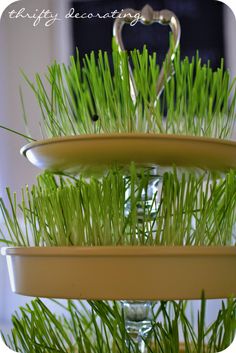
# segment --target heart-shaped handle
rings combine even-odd
[[[181,33],[181,29],[179,21],[176,15],[172,12],[168,10],[154,11],[151,6],[145,5],[141,11],[130,9],[129,8],[121,11],[119,15],[116,19],[114,23],[113,30],[113,34],[120,49],[121,50],[125,50],[122,38],[122,29],[125,24],[131,24],[136,19],[145,25],[149,25],[155,23],[159,23],[163,25],[169,25],[172,31],[174,44],[172,48],[169,48],[166,58],[167,67],[169,71],[166,78],[166,73],[164,67],[162,66],[157,83],[157,98],[159,98],[164,88],[165,84],[165,80],[167,80],[171,77],[172,73],[171,62],[174,58],[176,50],[178,47],[180,40]],[[133,99],[135,100],[137,95],[132,69],[129,64],[130,79],[131,93]]]

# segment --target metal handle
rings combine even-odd
[[[173,48],[169,48],[166,59],[167,67],[169,72],[167,72],[167,78],[165,75],[165,70],[163,66],[162,66],[157,83],[156,89],[157,91],[157,99],[161,94],[165,85],[165,81],[171,78],[172,72],[171,65],[170,65],[174,58],[176,50],[180,42],[181,30],[180,24],[178,19],[174,13],[168,10],[154,11],[151,6],[145,5],[141,11],[130,9],[129,8],[121,11],[118,18],[116,18],[113,28],[113,34],[120,50],[125,50],[122,38],[122,29],[125,24],[130,24],[134,19],[138,17],[138,21],[146,25],[149,25],[157,22],[163,25],[169,25],[172,31],[173,35],[173,39],[174,43]],[[130,77],[131,95],[135,99],[137,95],[132,69],[130,65],[129,66]]]

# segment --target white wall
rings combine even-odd
[[[236,21],[235,16],[232,11],[229,7],[225,5],[224,8],[224,21],[225,33],[224,37],[226,53],[226,63],[228,67],[229,67],[232,75],[234,78],[236,75],[236,42],[235,38],[236,34]]]
[[[4,71],[5,79],[1,77],[1,86],[3,105],[1,104],[0,122],[16,130],[24,132],[19,95],[19,86],[21,85],[24,89],[26,106],[28,115],[31,121],[31,129],[35,138],[40,138],[38,121],[40,116],[38,107],[33,94],[27,86],[19,71],[22,68],[31,79],[36,72],[44,73],[48,64],[56,58],[60,60],[65,58],[60,53],[61,48],[66,48],[65,43],[66,43],[64,27],[60,21],[50,28],[40,25],[34,28],[30,21],[22,20],[9,20],[7,14],[8,10],[6,10],[0,22],[0,29],[1,45],[0,52],[2,65],[0,69]],[[1,170],[0,178],[1,194],[2,192],[2,187],[9,183],[12,188],[17,191],[26,183],[32,183],[38,171],[19,155],[19,149],[26,141],[20,137],[5,132],[0,129],[0,155],[1,160],[7,157],[7,162]],[[9,10],[26,7],[29,12],[39,8],[52,9],[59,0],[22,0],[14,4],[10,5]]]
[[[43,25],[38,26],[34,28],[30,21],[22,20],[10,20],[8,16],[8,11],[25,7],[29,11],[35,11],[36,8],[43,9],[49,9],[53,11],[65,13],[66,0],[22,0],[12,4],[6,9],[0,22],[0,125],[4,125],[16,130],[24,132],[19,95],[19,85],[24,89],[25,103],[28,115],[33,123],[31,123],[31,128],[33,137],[40,138],[39,127],[37,122],[40,116],[38,107],[32,93],[25,83],[18,69],[22,68],[31,79],[36,72],[44,73],[48,64],[55,59],[61,61],[65,61],[69,58],[70,36],[68,30],[69,22],[61,21],[51,27],[47,28]],[[5,198],[5,186],[10,186],[13,191],[19,192],[22,186],[34,183],[36,175],[39,174],[39,170],[29,164],[19,153],[20,148],[26,143],[24,139],[0,129],[0,197]],[[8,322],[13,311],[21,304],[25,302],[26,298],[13,294],[10,289],[6,266],[6,260],[0,255],[0,323]]]

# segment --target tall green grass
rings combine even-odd
[[[75,179],[54,176],[48,172],[39,176],[37,184],[31,188],[22,189],[21,201],[18,206],[17,196],[7,189],[10,207],[9,209],[1,199],[0,206],[6,227],[6,234],[2,231],[1,241],[13,246],[88,246],[111,245],[231,245],[235,243],[235,235],[233,229],[235,222],[236,185],[235,180],[236,176],[234,171],[229,172],[224,178],[218,179],[209,172],[197,173],[193,171],[185,171],[180,174],[177,169],[164,173],[162,181],[159,185],[159,191],[154,193],[152,201],[148,203],[148,185],[153,179],[148,170],[138,171],[132,163],[129,173],[130,177],[123,177],[123,170],[113,169],[106,175],[99,179],[93,178],[87,180],[82,177]],[[140,223],[140,213],[143,217]]]
[[[45,76],[37,74],[31,79],[23,74],[28,84],[34,93],[41,112],[42,120],[42,133],[44,137],[97,133],[132,132],[183,134],[224,138],[230,138],[235,117],[235,105],[236,101],[235,80],[232,81],[229,72],[224,69],[223,60],[221,66],[214,72],[209,63],[203,65],[198,54],[190,60],[186,57],[182,62],[178,51],[173,63],[174,73],[172,78],[166,82],[164,91],[161,98],[157,100],[156,87],[160,70],[156,53],[150,55],[145,47],[142,52],[135,49],[129,54],[118,50],[117,46],[113,42],[112,64],[109,63],[107,52],[100,51],[97,55],[93,52],[80,59],[78,50],[75,57],[71,57],[69,66],[55,62],[49,66]],[[130,79],[128,65],[130,60],[132,66],[137,95],[135,101],[131,98]],[[21,99],[26,125],[28,119],[21,92]]]
[[[20,353],[120,353],[139,353],[138,347],[126,331],[124,319],[118,302],[91,301],[87,303],[68,300],[65,305],[60,303],[64,308],[66,315],[59,316],[50,311],[46,305],[39,299],[35,299],[12,316],[13,329],[10,334],[3,337],[8,346]],[[232,299],[223,302],[215,321],[209,324],[206,323],[206,309],[207,301],[203,298],[197,317],[197,324],[195,328],[187,312],[188,302],[183,301],[175,302],[161,302],[153,308],[153,316],[152,329],[145,341],[147,353],[179,353],[179,341],[184,343],[186,353],[215,353],[227,348],[231,343],[234,337],[236,326],[236,301]]]

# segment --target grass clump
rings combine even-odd
[[[80,59],[78,51],[76,57],[72,57],[68,66],[55,62],[49,66],[45,77],[36,73],[35,79],[31,80],[24,74],[26,80],[34,93],[41,111],[42,121],[42,133],[44,137],[62,136],[95,133],[135,132],[152,133],[182,134],[223,138],[227,138],[231,136],[235,115],[236,94],[235,87],[235,80],[231,82],[230,73],[224,69],[223,60],[221,67],[214,72],[209,64],[202,64],[198,54],[190,60],[186,58],[181,62],[179,53],[177,53],[173,63],[175,74],[165,83],[164,94],[157,100],[156,86],[160,71],[157,61],[156,53],[149,55],[148,50],[144,47],[143,51],[133,50],[129,56],[127,52],[120,52],[114,42],[112,56],[112,65],[109,62],[107,53],[100,51],[97,55],[93,52]],[[132,98],[130,86],[129,61],[131,62],[137,94],[135,100]],[[25,121],[27,122],[26,112],[21,94]],[[166,77],[168,77],[168,68],[166,64]]]
[[[58,316],[51,312],[45,304],[39,299],[35,299],[12,316],[13,328],[10,335],[2,336],[9,347],[20,353],[29,353],[33,352],[44,353],[56,352],[61,353],[138,353],[139,349],[126,331],[124,318],[121,311],[120,304],[116,302],[90,301],[86,303],[69,300],[63,307],[65,311],[64,315]],[[209,324],[206,323],[206,309],[207,301],[202,299],[195,328],[187,313],[189,302],[183,301],[161,302],[153,307],[152,329],[144,340],[146,345],[147,353],[157,353],[164,352],[179,353],[179,341],[183,342],[185,353],[215,353],[227,348],[231,343],[234,337],[236,326],[236,299],[222,301],[221,307],[215,321]]]
[[[22,190],[22,202],[18,205],[16,194],[12,194],[7,190],[10,206],[9,211],[1,199],[0,206],[8,234],[4,237],[2,230],[2,242],[15,246],[92,246],[115,245],[232,245],[235,241],[233,233],[233,227],[235,223],[236,184],[234,171],[229,172],[224,178],[218,179],[209,172],[198,173],[189,171],[181,173],[176,169],[166,172],[151,200],[148,197],[148,186],[153,179],[148,170],[138,171],[132,163],[129,173],[129,177],[123,177],[123,171],[115,168],[110,171],[100,179],[92,178],[88,180],[82,177],[75,179],[55,176],[49,173],[45,173],[38,177],[37,185],[33,186],[31,190],[27,187]],[[24,225],[19,220],[19,213]]]

